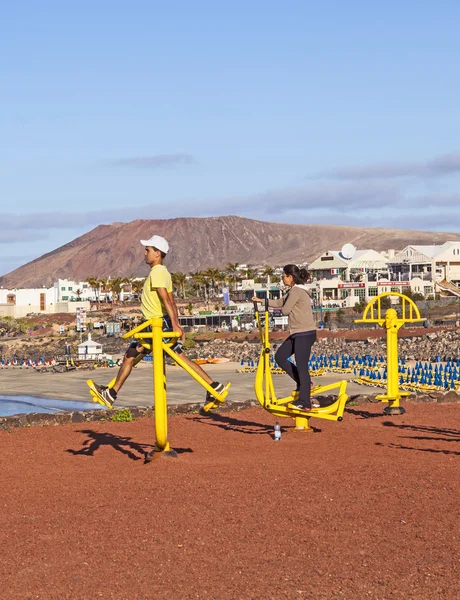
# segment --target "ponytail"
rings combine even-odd
[[[305,283],[309,280],[310,276],[308,272],[305,268],[300,268],[293,264],[289,264],[284,266],[283,270],[286,275],[292,275],[295,284],[301,284]]]

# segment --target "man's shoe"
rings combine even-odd
[[[94,384],[95,389],[98,393],[108,405],[112,406],[116,400],[116,395],[111,388],[107,387],[108,386]],[[111,394],[114,393],[115,395],[115,397]]]
[[[222,394],[222,393],[225,389],[225,385],[221,383],[218,382],[214,382],[210,384],[215,390],[218,394]],[[205,402],[206,404],[215,400],[215,397],[209,392],[206,393],[206,398]]]

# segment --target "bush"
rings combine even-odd
[[[129,408],[124,408],[122,409],[117,409],[114,414],[113,413],[110,417],[110,421],[119,422],[129,422],[133,421],[133,418],[131,412]]]
[[[196,347],[196,343],[194,339],[191,337],[186,335],[186,338],[183,347],[185,351],[191,350],[192,349]]]

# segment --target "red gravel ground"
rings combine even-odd
[[[459,525],[460,457],[459,404],[407,404],[408,414],[398,417],[383,417],[381,404],[349,408],[342,423],[315,421],[316,434],[295,434],[284,420],[282,442],[271,440],[274,419],[260,408],[211,416],[187,415],[170,417],[170,438],[180,457],[143,464],[153,440],[152,420],[143,419],[133,423],[88,423],[44,428],[20,429],[0,434],[2,463],[0,485],[1,599],[81,600],[100,599],[146,600],[311,598],[318,599],[456,599],[460,598]]]

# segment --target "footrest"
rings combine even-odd
[[[303,416],[307,417],[312,415],[312,412],[314,415],[317,410],[317,408],[313,408],[313,407],[308,411],[303,410],[296,408],[292,403],[288,403],[290,404],[287,404],[287,408],[294,414],[299,416]]]
[[[225,400],[229,392],[229,389],[231,385],[231,382],[228,382],[225,386],[224,391],[220,394],[216,394],[214,399],[203,406],[203,410],[204,412],[208,412],[213,409],[217,408],[221,403],[225,402]]]
[[[95,387],[95,386],[94,382],[90,379],[86,381],[86,382],[89,388],[90,393],[94,402],[96,402],[110,409],[113,409],[113,405],[107,402],[99,393]]]

